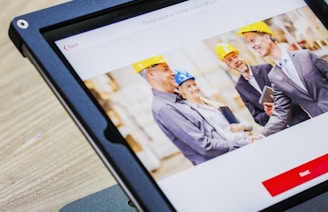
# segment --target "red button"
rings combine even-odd
[[[262,183],[272,196],[275,196],[279,194],[295,187],[310,180],[315,178],[328,172],[328,154],[325,155],[310,161],[297,167],[276,176],[267,180],[263,181]]]

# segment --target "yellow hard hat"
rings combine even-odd
[[[152,57],[138,62],[133,64],[132,65],[135,70],[136,73],[138,73],[145,69],[157,64],[163,63],[167,63],[165,59],[160,55],[159,55]]]
[[[242,35],[246,32],[258,32],[270,34],[273,38],[274,37],[274,33],[273,33],[265,22],[261,21],[259,22],[253,23],[240,28],[237,34],[241,36]]]
[[[221,61],[224,61],[225,56],[226,56],[231,53],[233,52],[238,54],[239,52],[236,48],[229,44],[221,43],[216,46],[216,51],[217,55]]]

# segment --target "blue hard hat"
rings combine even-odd
[[[189,73],[185,71],[179,70],[175,70],[175,79],[177,83],[179,86],[186,81],[190,79],[191,79],[195,80],[194,76],[193,76]]]

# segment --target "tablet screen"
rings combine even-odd
[[[280,92],[275,100],[280,105],[282,88],[271,72],[278,62],[255,47],[242,30],[251,26],[256,27],[249,32],[260,32],[274,38],[283,52],[295,52],[301,50],[307,50],[323,60],[328,61],[328,31],[302,0],[253,0],[249,1],[235,0],[207,0],[201,1],[191,0],[119,21],[103,20],[100,27],[62,34],[51,41],[91,92],[98,103],[118,129],[140,161],[156,181],[178,211],[224,211],[228,210],[257,211],[273,205],[327,180],[328,148],[325,133],[328,114],[324,111],[313,115],[303,107],[297,107],[292,95],[287,96],[294,108],[288,111],[300,110],[307,117],[293,123],[288,120],[283,128],[267,134],[263,131],[272,115],[263,120],[258,118],[247,95],[260,93],[267,75],[274,79],[273,88]],[[166,69],[172,71],[169,81],[174,77],[177,83],[173,93],[180,99],[169,102],[153,103],[157,98],[167,98],[160,92],[153,92],[158,88],[144,76],[140,73],[146,70],[147,74],[151,74],[158,64],[166,64]],[[193,80],[202,99],[207,101],[207,106],[202,106],[188,102],[182,87],[178,87],[179,75]],[[209,114],[220,114],[219,106],[228,107],[238,119],[243,130],[236,130],[220,115]],[[228,54],[237,52],[247,64],[246,68],[251,70],[249,76],[229,63]],[[214,154],[211,150],[221,143],[209,144],[207,136],[217,140],[231,141],[225,149]],[[193,110],[202,120],[186,115],[178,110],[186,107]],[[176,112],[167,114],[158,107],[170,105]],[[302,86],[302,81],[300,85],[289,84],[287,93],[294,93],[293,88]],[[262,137],[251,144],[249,139],[250,135]],[[190,139],[185,139],[183,132],[189,132]],[[273,111],[280,112],[285,107],[277,107]],[[201,145],[192,144],[197,138]],[[251,86],[240,87],[244,82]],[[194,128],[198,128],[199,132],[194,134]],[[258,66],[265,67],[258,72]],[[212,126],[210,134],[206,130]]]

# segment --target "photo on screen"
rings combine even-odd
[[[133,68],[130,64],[115,70],[110,70],[106,73],[85,80],[83,81],[126,140],[128,144],[154,178],[160,180],[175,174],[194,167],[194,166],[170,140],[157,125],[152,114],[152,90],[145,80]],[[247,132],[250,135],[258,135],[266,124],[256,119],[235,87],[242,74],[229,66],[221,60],[216,49],[219,44],[229,45],[236,49],[245,61],[251,66],[263,65],[274,66],[274,61],[268,57],[262,57],[248,45],[243,36],[237,35],[238,29],[209,37],[189,45],[159,54],[165,59],[171,70],[180,70],[188,73],[194,78],[203,98],[229,109],[240,122],[247,123],[252,126],[252,130]],[[309,8],[306,6],[262,21],[268,25],[279,45],[287,50],[307,49],[328,62],[328,32]]]

